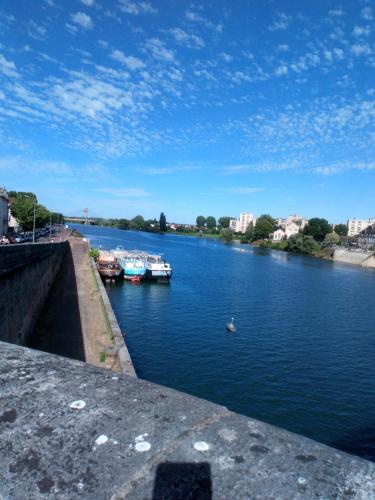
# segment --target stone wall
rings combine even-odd
[[[334,252],[333,259],[336,261],[366,267],[375,267],[375,259],[371,259],[372,253],[370,252],[364,252],[352,251],[344,249],[336,249]]]
[[[0,247],[0,340],[20,345],[28,345],[35,322],[45,301],[68,246],[67,242],[57,243],[25,244]]]

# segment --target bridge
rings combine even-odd
[[[96,223],[96,219],[94,218],[89,218],[89,208],[85,208],[81,211],[83,212],[83,216],[74,216],[64,215],[64,219],[66,222],[77,223],[87,225],[91,225]],[[80,212],[78,210],[73,212],[74,213]]]

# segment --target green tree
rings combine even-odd
[[[340,242],[340,238],[338,234],[336,232],[326,233],[324,240],[325,243],[334,244],[336,244]]]
[[[340,236],[346,236],[348,232],[348,229],[346,224],[337,224],[334,229],[335,233],[339,235]]]
[[[211,229],[216,228],[216,221],[215,217],[211,216],[208,216],[206,220],[207,228]]]
[[[200,215],[201,216],[197,216],[196,221],[196,225],[199,227],[204,227],[206,223],[206,218],[204,216]]]
[[[218,224],[223,228],[228,228],[230,223],[230,220],[234,218],[226,216],[223,216],[218,219]]]
[[[161,212],[159,220],[160,231],[162,232],[166,232],[167,230],[167,225],[165,213]]]
[[[323,241],[327,233],[330,233],[332,230],[331,226],[326,219],[320,218],[311,218],[303,230],[303,234],[311,236],[317,241]]]
[[[220,232],[220,236],[225,242],[226,243],[230,243],[233,239],[233,232],[228,228],[223,228]]]
[[[51,214],[51,218],[52,224],[63,224],[64,222],[64,218],[63,214],[55,212],[52,212]]]
[[[24,231],[30,231],[33,229],[34,211],[35,206],[35,227],[40,228],[44,226],[49,222],[50,214],[46,207],[37,203],[37,197],[32,193],[17,193],[11,192],[17,195],[11,197],[11,212],[14,217],[22,227]]]
[[[117,227],[120,229],[125,230],[129,229],[130,224],[130,220],[128,219],[123,218],[119,219],[117,223]]]
[[[295,253],[300,253],[310,255],[316,252],[319,248],[312,236],[303,235],[302,233],[298,233],[291,236],[287,242],[286,250]]]
[[[275,231],[277,226],[275,220],[271,216],[267,214],[263,214],[256,220],[256,224],[253,231],[253,239],[255,240],[260,239],[264,239],[269,238],[270,233]]]
[[[245,232],[241,237],[241,242],[244,243],[249,243],[253,241],[255,239],[254,234],[254,226],[253,222],[250,222]]]
[[[144,229],[144,220],[143,216],[139,215],[136,215],[130,222],[130,226],[132,229],[136,229],[140,230]]]

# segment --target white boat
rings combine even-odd
[[[163,259],[160,255],[148,255],[146,263],[146,278],[150,280],[163,281],[169,281],[172,276],[172,270],[170,264]]]

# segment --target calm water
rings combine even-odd
[[[271,251],[184,236],[162,235],[80,226],[81,230],[91,239],[92,245],[112,248],[118,245],[163,254],[173,267],[174,274],[170,285],[151,284],[133,285],[126,283],[105,285],[121,328],[126,332],[126,341],[139,377],[175,388],[222,404],[235,411],[288,429],[375,460],[375,271]],[[225,324],[234,317],[238,332],[228,335]]]

